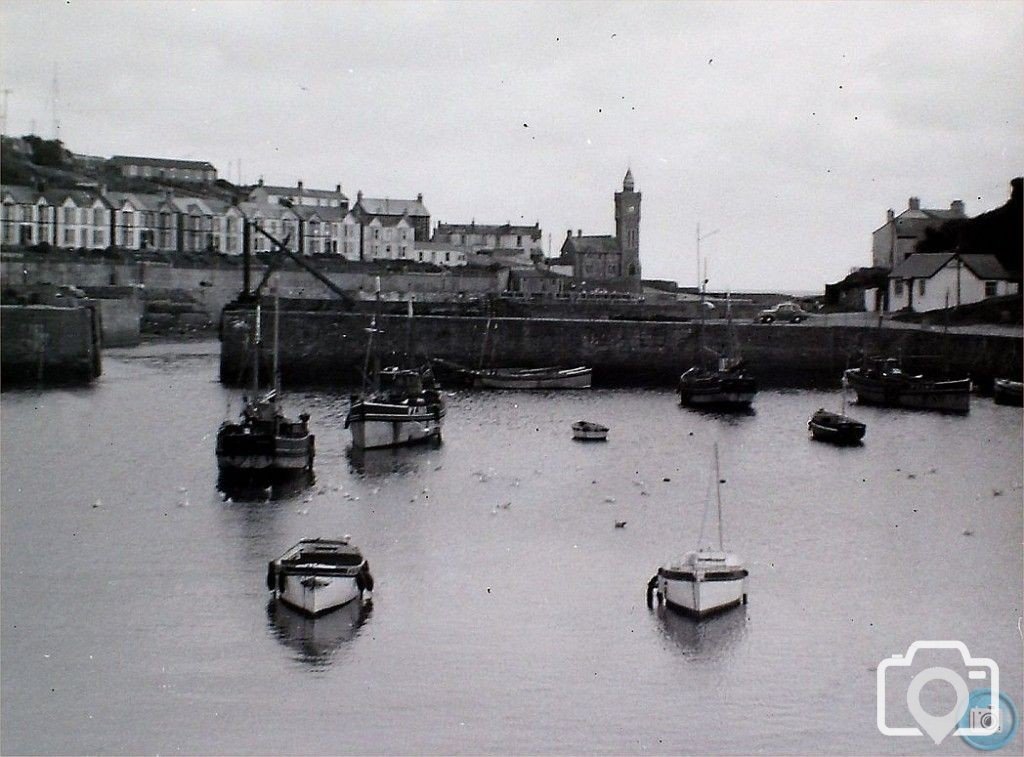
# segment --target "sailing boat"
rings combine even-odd
[[[216,448],[218,466],[221,474],[245,477],[273,477],[312,472],[315,452],[315,438],[308,428],[309,414],[300,414],[298,422],[284,416],[279,404],[280,386],[278,358],[279,304],[275,297],[274,323],[273,388],[260,396],[259,359],[262,342],[261,327],[261,305],[258,300],[255,307],[252,378],[252,399],[246,398],[239,423],[224,422],[218,430]]]
[[[402,446],[441,440],[442,421],[446,413],[445,405],[429,365],[421,369],[390,367],[381,370],[371,369],[371,361],[374,357],[374,335],[379,332],[377,325],[380,297],[380,285],[378,277],[377,290],[378,307],[368,330],[368,342],[362,394],[350,396],[350,407],[344,426],[351,429],[353,447],[357,449],[372,449]],[[413,304],[409,300],[409,338],[410,345],[413,314]]]
[[[727,409],[748,409],[757,391],[756,379],[747,373],[743,361],[737,354],[731,316],[731,300],[728,305],[728,353],[718,356],[717,368],[707,368],[704,339],[704,322],[705,294],[707,279],[702,284],[700,304],[701,317],[698,327],[697,352],[698,363],[683,373],[679,380],[680,403],[685,405],[701,407],[715,407]]]
[[[722,516],[721,487],[718,448],[717,442],[714,446],[718,533],[718,547],[712,548],[703,546],[703,527],[707,517],[710,497],[706,503],[697,550],[685,553],[682,557],[659,568],[648,584],[648,604],[651,605],[651,593],[656,591],[659,602],[665,601],[668,606],[685,614],[701,618],[747,602],[747,572],[740,557],[724,549]]]
[[[808,429],[815,440],[833,443],[839,445],[848,445],[859,444],[866,432],[866,424],[846,415],[846,395],[848,383],[844,376],[842,383],[842,411],[838,414],[821,408],[815,412],[808,422]]]

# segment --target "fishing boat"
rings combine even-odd
[[[1024,404],[1024,382],[1007,379],[995,379],[993,385],[993,398],[996,404],[1020,406]]]
[[[373,592],[374,581],[367,562],[358,548],[350,544],[350,540],[347,536],[340,539],[303,539],[268,565],[267,587],[277,599],[305,613],[315,616],[363,598],[365,592]]]
[[[858,444],[864,437],[867,425],[844,414],[831,412],[821,408],[815,412],[808,422],[808,428],[813,439],[840,445],[849,445]]]
[[[756,378],[749,374],[742,359],[737,353],[736,342],[731,319],[731,306],[729,306],[728,341],[728,353],[719,356],[715,367],[708,367],[706,353],[710,351],[704,344],[703,300],[705,291],[702,285],[701,298],[701,317],[697,333],[697,364],[687,370],[680,376],[678,386],[681,404],[696,407],[710,407],[723,409],[744,410],[750,407],[757,392]]]
[[[573,438],[577,440],[586,441],[605,441],[609,430],[608,427],[595,423],[581,420],[572,424]]]
[[[892,358],[876,358],[865,359],[861,367],[847,369],[844,373],[845,379],[856,393],[858,402],[863,404],[916,409],[925,409],[964,413],[969,412],[971,384],[970,378],[950,379],[932,379],[903,372],[899,360]]]
[[[345,427],[351,430],[353,447],[359,449],[375,449],[441,441],[442,425],[446,412],[445,403],[428,367],[422,370],[391,367],[375,373],[375,388],[362,394],[350,396],[350,408],[345,420]]]
[[[380,331],[377,327],[380,303],[380,281],[378,276],[377,285],[378,307],[369,327],[362,393],[350,395],[350,407],[345,420],[345,427],[351,430],[353,448],[360,450],[386,448],[440,441],[443,419],[446,412],[445,404],[434,378],[429,362],[419,368],[400,367],[394,366],[379,370],[375,367],[377,359],[374,346],[374,336]],[[410,299],[407,323],[405,360],[410,353],[412,342],[413,307]]]
[[[706,503],[697,550],[691,551],[659,568],[648,584],[647,597],[648,605],[652,605],[652,594],[656,595],[659,602],[664,601],[668,607],[684,614],[701,618],[747,603],[747,572],[740,556],[725,550],[723,539],[721,481],[717,443],[714,448],[718,536],[718,547],[703,547],[703,524],[707,519],[710,498]]]
[[[244,398],[240,419],[236,422],[225,421],[218,430],[216,441],[216,455],[219,471],[223,477],[259,478],[263,479],[312,472],[315,453],[315,438],[309,429],[309,414],[301,413],[296,421],[284,415],[279,402],[280,393],[278,362],[278,310],[275,306],[274,331],[274,388],[260,395],[259,390],[259,355],[261,343],[261,307],[257,301],[255,313],[252,397]]]

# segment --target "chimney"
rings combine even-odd
[[[895,214],[894,210],[890,208],[890,209],[887,210],[887,222],[893,222],[895,218]]]
[[[910,197],[908,203],[908,208],[913,211],[920,211],[920,199],[917,197]]]
[[[361,201],[363,197],[363,194],[361,190],[357,190],[357,202]]]
[[[582,231],[581,229],[577,229],[577,238],[580,238],[582,235]]]
[[[567,238],[571,238],[572,236],[572,232],[571,228],[569,229],[567,229]]]
[[[423,195],[422,193],[418,193],[417,196],[417,202],[422,203],[423,201]]]
[[[262,187],[264,184],[264,180],[262,176],[260,176],[257,183],[257,186]]]
[[[336,192],[337,194],[341,194],[342,192],[341,185],[340,183],[336,185]]]
[[[302,180],[298,180],[297,185],[297,190],[300,194],[301,193],[303,189],[303,182]]]
[[[959,217],[963,217],[965,214],[965,208],[964,204],[962,200],[955,200],[951,202],[950,209],[954,213]]]

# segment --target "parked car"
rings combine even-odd
[[[785,302],[761,311],[755,319],[755,322],[766,324],[778,321],[793,323],[799,323],[807,319],[811,314],[807,311],[803,310],[797,303],[789,302]]]

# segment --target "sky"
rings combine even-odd
[[[589,234],[614,234],[613,198],[629,166],[643,199],[640,244],[643,275],[692,286],[697,278],[697,227],[711,289],[815,291],[870,263],[871,233],[916,195],[925,208],[945,208],[959,198],[973,216],[1006,202],[1011,177],[1024,174],[1024,2],[716,2],[592,3],[466,2],[248,2],[5,0],[0,5],[0,82],[7,93],[6,132],[54,138],[54,101],[61,140],[76,153],[210,160],[228,180],[332,188],[340,182],[346,195],[424,199],[435,223],[539,223],[556,256],[568,229]]]

